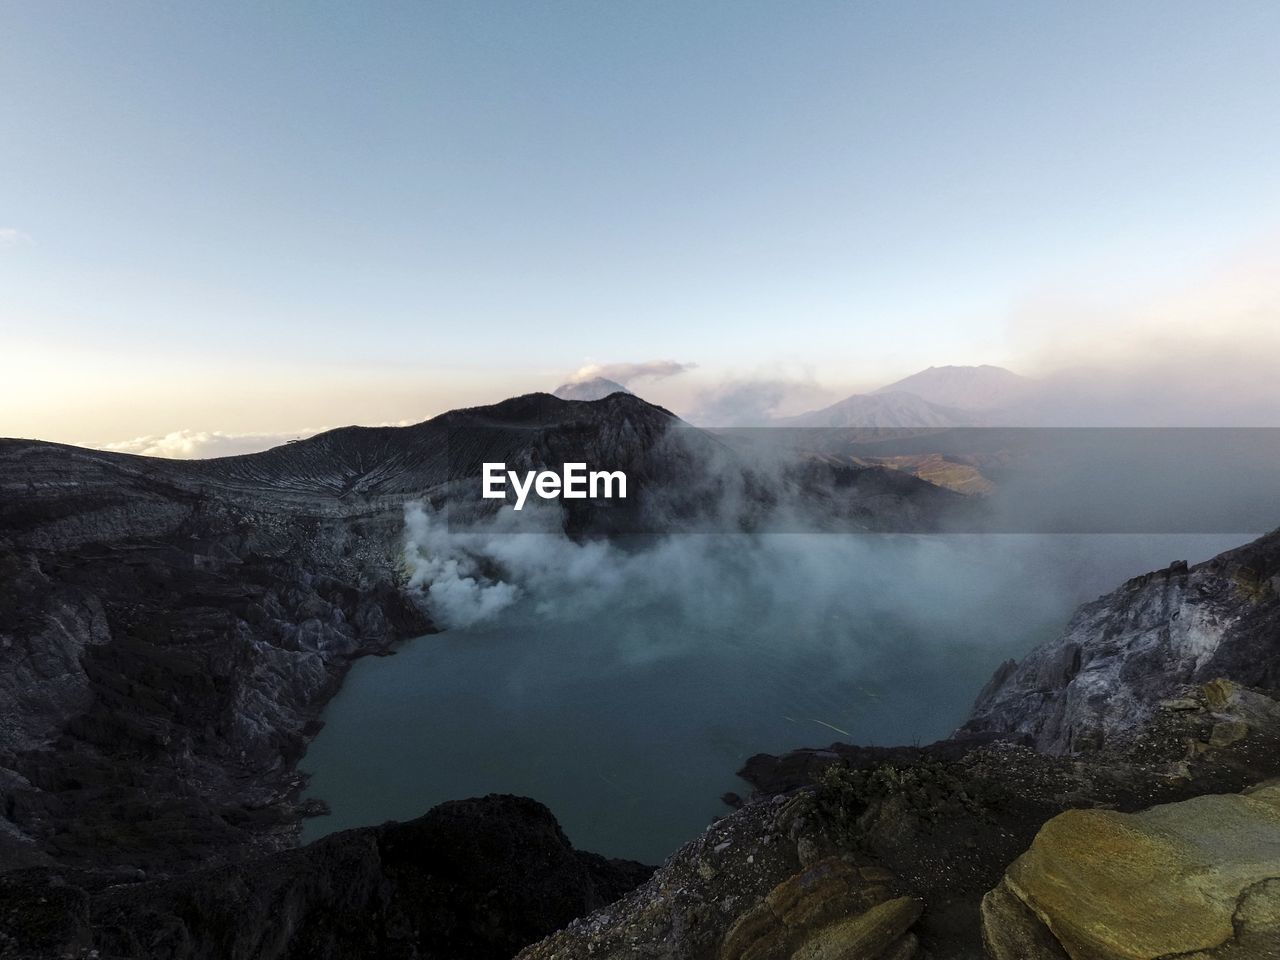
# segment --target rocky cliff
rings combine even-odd
[[[1024,733],[1038,749],[1052,753],[1081,753],[1132,737],[1149,719],[1162,701],[1175,696],[1181,687],[1224,676],[1247,686],[1280,689],[1280,535],[1280,530],[1189,569],[1185,561],[1129,581],[1117,590],[1079,609],[1062,635],[1031,652],[1021,663],[1005,663],[980,694],[963,732]]]
[[[351,658],[388,649],[396,638],[430,631],[430,622],[395,585],[397,517],[384,511],[334,517],[322,501],[310,509],[227,493],[162,465],[44,445],[9,442],[0,447],[0,473],[7,489],[0,516],[0,773],[5,801],[0,859],[53,860],[122,871],[164,871],[291,844],[300,812],[293,769]]]

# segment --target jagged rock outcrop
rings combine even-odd
[[[906,958],[918,955],[939,958],[972,956],[979,947],[978,903],[1044,820],[1061,810],[1080,783],[1056,760],[1010,744],[971,745],[968,754],[946,761],[899,758],[869,770],[869,779],[850,790],[824,781],[774,796],[758,795],[675,853],[648,882],[626,897],[520,953],[519,960],[636,960],[760,960],[791,957]],[[1010,778],[1021,792],[1015,799],[990,789],[997,775]]]
[[[1152,715],[1160,701],[1174,696],[1179,688],[1224,676],[1246,686],[1280,689],[1280,534],[1279,530],[1245,546],[1190,568],[1184,562],[1132,580],[1116,591],[1081,607],[1061,636],[1031,652],[1021,663],[1004,663],[980,695],[962,733],[1014,733],[1029,736],[1037,748],[1051,753],[1081,753],[1130,738]]]
[[[1131,814],[1107,810],[1072,810],[1046,822],[1028,851],[1012,864],[1001,883],[982,901],[984,939],[993,960],[1061,960],[1066,957],[1096,960],[1152,960],[1179,955],[1202,959],[1261,960],[1280,956],[1280,782],[1241,794],[1204,796]]]
[[[393,960],[506,960],[522,946],[625,893],[649,875],[651,868],[574,851],[548,809],[533,801],[506,795],[445,803],[417,820],[343,832],[299,849],[196,872],[177,879],[99,887],[90,875],[48,867],[0,873],[0,958],[96,957],[106,960],[338,960],[360,956]]]

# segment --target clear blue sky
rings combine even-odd
[[[842,3],[474,2],[72,3],[0,1],[0,304],[2,433],[102,441],[176,429],[277,430],[358,420],[416,419],[450,406],[544,386],[589,361],[696,361],[707,379],[785,362],[834,385],[889,379],[930,363],[1008,361],[1010,306],[1053,284],[1156,285],[1273,232],[1280,209],[1280,3]]]

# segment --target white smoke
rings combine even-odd
[[[573,542],[561,532],[562,513],[556,506],[532,501],[520,515],[510,508],[502,509],[482,532],[450,532],[443,517],[420,502],[410,502],[405,509],[405,558],[410,574],[409,587],[425,592],[433,617],[445,628],[460,628],[486,622],[524,598],[536,616],[550,616],[560,613],[558,601],[568,593],[579,595],[578,610],[608,602],[630,574],[628,562],[606,541]]]
[[[554,505],[534,509],[529,518],[504,509],[484,529],[453,532],[438,513],[416,502],[406,506],[405,558],[412,588],[423,592],[437,624],[451,630],[497,621],[609,621],[633,640],[629,656],[652,658],[692,642],[736,643],[736,635],[769,631],[845,659],[887,653],[847,647],[856,626],[888,618],[909,628],[922,644],[981,641],[1011,623],[1034,624],[1065,615],[1077,603],[1174,558],[1202,559],[1240,541],[1215,537],[1098,537],[1013,535],[689,534],[576,542],[560,531],[561,511]]]
[[[569,382],[576,383],[598,378],[608,379],[625,386],[636,380],[645,379],[663,379],[696,369],[697,363],[684,363],[668,360],[642,362],[603,364],[589,364],[580,368],[569,378]]]

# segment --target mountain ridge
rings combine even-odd
[[[771,425],[781,427],[903,429],[960,427],[977,425],[978,421],[964,411],[935,404],[907,391],[878,392],[871,394],[856,394],[821,409],[794,416],[776,419]]]
[[[343,426],[257,452],[204,459],[171,459],[36,440],[0,438],[0,457],[28,455],[37,460],[48,455],[184,487],[194,484],[212,484],[230,491],[260,491],[264,485],[279,484],[285,499],[310,499],[325,503],[348,501],[367,506],[379,497],[421,494],[452,479],[447,451],[450,433],[474,427],[479,430],[572,428],[587,429],[611,422],[635,422],[650,430],[679,422],[673,413],[631,394],[615,395],[590,404],[573,403],[545,393],[530,393],[487,405],[451,410],[415,424],[402,426]],[[27,488],[9,481],[14,493]]]
[[[971,412],[1000,410],[1017,401],[1035,385],[1034,381],[995,364],[932,366],[875,390],[876,394],[904,391],[915,394],[928,402]]]

